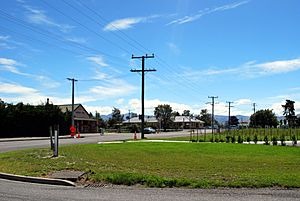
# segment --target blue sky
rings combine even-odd
[[[132,0],[125,1],[117,0],[104,1],[96,0],[3,0],[0,9],[0,98],[6,102],[13,103],[21,102],[33,104],[44,103],[48,97],[55,104],[71,104],[71,82],[65,78],[79,79],[75,86],[75,102],[83,104],[89,112],[107,114],[116,106],[125,114],[129,109],[133,112],[140,113],[141,76],[137,73],[131,73],[129,69],[141,69],[141,60],[131,60],[131,55],[140,56],[154,53],[155,58],[146,60],[146,68],[154,68],[158,71],[146,74],[146,114],[153,114],[154,107],[160,104],[170,104],[175,111],[189,110],[198,115],[201,109],[211,109],[208,96],[218,96],[215,114],[224,115],[228,113],[226,101],[233,101],[232,115],[252,115],[252,102],[257,104],[256,109],[273,109],[277,115],[283,115],[281,106],[287,98],[294,100],[297,113],[300,113],[300,85],[299,81],[300,69],[300,43],[299,36],[300,2],[296,0],[279,1],[265,0],[185,0],[144,1]]]

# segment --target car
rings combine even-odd
[[[150,127],[146,127],[145,129],[144,127],[144,134],[149,134],[156,133],[156,130]]]

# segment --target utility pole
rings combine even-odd
[[[79,80],[77,80],[73,78],[66,78],[70,81],[72,81],[72,126],[75,127],[74,122],[74,83]]]
[[[253,103],[253,110],[254,114],[253,112],[254,116],[253,114],[254,120],[254,127],[256,127],[256,116],[255,118],[256,108],[257,104],[255,103]]]
[[[255,103],[253,103],[253,111],[255,115],[256,109],[257,104]]]
[[[213,106],[212,107],[211,122],[212,130],[212,139],[214,136],[214,111],[215,99],[219,97],[217,96],[209,96],[207,97],[212,99],[212,102],[209,103]]]
[[[228,106],[225,106],[229,108],[228,119],[228,130],[230,130],[230,121],[231,113],[230,115],[231,107],[234,107],[230,105],[234,102],[228,101],[225,102],[228,103]]]
[[[132,69],[129,71],[134,72],[141,72],[142,74],[142,81],[141,104],[142,108],[141,125],[141,139],[144,139],[144,87],[145,83],[144,79],[145,75],[145,72],[150,72],[157,71],[154,69],[145,69],[145,59],[152,58],[154,58],[154,54],[150,55],[150,56],[146,54],[145,56],[141,56],[135,57],[137,56],[132,55],[132,59],[142,59],[142,69],[140,70]]]

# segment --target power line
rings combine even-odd
[[[181,83],[184,85],[188,86],[192,89],[198,93],[203,93],[203,91],[199,91],[189,80],[182,77],[182,74],[179,74],[173,71],[173,69],[171,69],[168,63],[158,56],[157,55],[159,66],[165,66],[170,74],[174,74],[177,78],[185,80]],[[115,36],[126,42],[128,44],[142,52],[142,50],[135,45],[126,40],[123,36],[127,37],[126,38],[140,46],[141,48],[147,52],[149,50],[136,40],[124,32],[113,25],[111,26],[117,29],[115,30],[123,35],[121,37],[120,35],[113,32],[112,32]],[[80,5],[82,6],[97,16],[103,21],[106,23],[109,23],[109,21],[99,14],[99,11],[96,12],[95,10],[91,8],[81,1],[80,0]],[[96,23],[98,23],[98,21],[97,21],[88,15],[83,12],[79,10],[79,12]],[[72,6],[74,9],[78,10],[73,5],[69,5]],[[160,65],[163,63],[164,63],[164,65]]]
[[[145,75],[145,72],[150,72],[157,71],[154,69],[145,69],[145,59],[152,58],[154,58],[154,54],[153,54],[150,56],[146,54],[145,56],[136,56],[132,55],[132,59],[142,59],[142,69],[140,70],[132,69],[129,71],[134,72],[141,72],[142,74],[142,85],[141,102],[142,111],[141,122],[141,139],[144,139],[144,87],[145,83],[144,79]]]
[[[98,54],[96,53],[100,54],[99,53],[108,57],[120,60],[124,60],[124,59],[117,57],[113,55],[109,54],[97,49],[72,41],[70,41],[62,39],[62,37],[58,35],[43,29],[38,28],[34,26],[30,25],[27,24],[26,21],[22,20],[11,15],[7,13],[0,9],[0,15],[5,18],[9,21],[13,23],[16,23],[21,26],[27,29],[46,37],[51,39],[62,43],[67,44],[70,46],[75,47],[84,51],[88,51]],[[19,34],[18,31],[17,34]]]
[[[80,22],[74,18],[66,14],[55,7],[48,3],[44,0],[42,0],[43,3],[49,7],[55,10],[61,14],[62,15],[68,18],[74,22],[78,24],[90,32],[96,35],[101,38],[105,41],[121,49],[129,54],[130,54],[130,52],[124,48],[108,39],[102,36],[102,35],[95,31],[91,29],[87,26]],[[82,13],[81,11],[73,6],[69,3],[63,0],[61,1],[63,2],[70,7],[71,7],[78,12]]]

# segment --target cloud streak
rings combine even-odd
[[[107,67],[109,66],[104,60],[103,56],[99,55],[97,55],[95,56],[87,57],[86,59],[91,62],[92,62],[101,67]]]
[[[30,73],[23,72],[18,69],[18,66],[24,66],[24,65],[12,59],[4,58],[0,58],[0,70],[9,72],[17,75],[24,76],[26,77],[35,79],[35,80],[40,82],[44,87],[49,88],[55,88],[61,85],[59,83],[55,81],[50,78],[43,75],[30,74]]]
[[[189,71],[187,70],[184,75],[184,76],[188,77],[193,80],[197,80],[202,77],[210,77],[223,76],[225,75],[239,77],[245,79],[251,79],[265,76],[269,76],[277,74],[287,73],[299,70],[300,68],[300,58],[295,58],[297,59],[273,61],[262,63],[258,63],[255,61],[248,62],[241,65],[237,67],[221,69],[217,68],[207,69],[208,70],[194,71]]]
[[[27,5],[24,5],[24,7],[28,12],[26,15],[27,21],[33,24],[41,25],[45,25],[51,27],[55,27],[59,29],[59,30],[63,32],[68,32],[73,28],[75,27],[65,24],[60,24],[54,21],[54,20],[47,16],[45,11],[38,9],[32,7]]]
[[[181,18],[176,19],[168,23],[167,25],[177,24],[179,25],[195,21],[206,15],[212,14],[218,12],[234,9],[238,7],[248,3],[250,1],[240,1],[242,2],[237,2],[229,4],[228,4],[218,7],[211,9],[212,8],[208,8],[201,10],[199,10],[196,14],[185,16]]]
[[[159,15],[150,15],[152,16],[144,17],[136,17],[126,18],[115,20],[106,25],[103,29],[105,31],[110,31],[123,30],[131,28],[135,25],[139,23],[144,23],[150,21],[152,19],[159,17]]]

